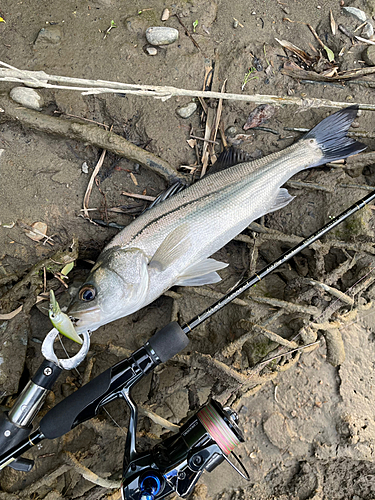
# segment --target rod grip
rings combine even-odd
[[[40,429],[46,439],[53,439],[62,436],[71,430],[75,421],[77,416],[93,401],[101,397],[109,388],[111,381],[111,367],[95,378],[78,390],[67,397],[50,410],[42,419],[40,423]]]
[[[186,347],[189,343],[189,339],[177,322],[171,322],[153,335],[148,342],[162,362],[166,362]]]

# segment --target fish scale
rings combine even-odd
[[[357,153],[365,149],[364,145],[348,138],[346,134],[357,113],[357,106],[352,106],[327,117],[299,141],[283,150],[251,162],[245,162],[206,177],[147,211],[121,231],[103,250],[86,281],[69,307],[69,314],[77,319],[76,330],[81,331],[86,329],[95,330],[101,325],[132,313],[150,303],[174,285],[201,285],[220,281],[217,271],[228,265],[209,258],[250,224],[254,220],[265,214],[283,207],[293,199],[282,185],[291,177],[300,171]]]

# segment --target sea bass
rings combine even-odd
[[[68,314],[78,320],[75,326],[78,333],[87,330],[93,331],[105,324],[130,314],[149,304],[174,285],[193,286],[216,283],[221,280],[217,272],[228,264],[209,258],[242,231],[253,221],[266,214],[286,206],[293,198],[282,185],[291,177],[300,171],[359,153],[365,149],[364,145],[349,138],[346,134],[358,111],[358,106],[351,106],[327,117],[297,142],[283,150],[251,162],[245,162],[206,177],[142,214],[118,234],[103,250],[88,277],[69,307]]]

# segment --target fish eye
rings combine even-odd
[[[86,285],[82,287],[79,292],[79,299],[85,301],[91,301],[95,298],[96,294],[96,290],[94,286],[88,285]]]

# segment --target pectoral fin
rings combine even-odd
[[[176,285],[183,286],[199,286],[207,284],[211,284],[219,282],[221,279],[219,275],[215,272],[228,266],[227,263],[220,262],[213,259],[206,259],[188,267],[181,276],[180,275]]]
[[[161,271],[163,271],[170,266],[187,252],[191,244],[188,224],[185,223],[178,227],[167,236],[157,250],[149,263],[149,267],[154,267]]]

